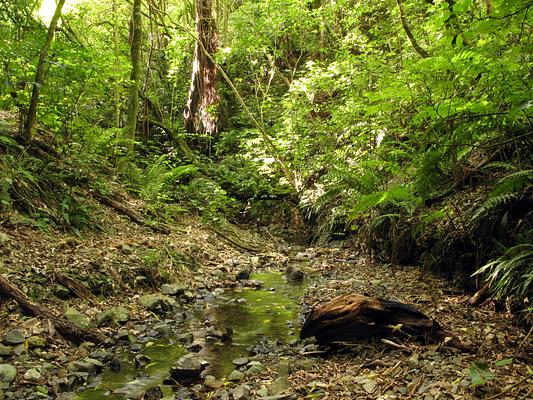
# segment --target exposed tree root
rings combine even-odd
[[[21,308],[26,314],[37,317],[42,317],[51,321],[58,332],[65,338],[77,343],[88,341],[98,343],[102,342],[105,339],[99,334],[91,330],[83,331],[66,321],[56,315],[50,310],[45,307],[41,306],[30,301],[25,294],[7,280],[4,276],[0,275],[0,296],[7,298],[11,298],[16,301]]]
[[[243,250],[248,251],[253,253],[257,253],[261,251],[261,249],[256,248],[248,246],[248,245],[240,243],[236,240],[221,232],[211,227],[207,228],[222,238],[227,241],[231,244]]]

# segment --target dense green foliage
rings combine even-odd
[[[143,81],[135,155],[127,155],[128,140],[123,135],[130,72],[128,28],[132,6],[118,2],[103,3],[86,0],[65,14],[53,45],[39,108],[37,139],[51,139],[58,154],[75,161],[79,176],[90,177],[90,186],[104,194],[112,192],[109,181],[93,176],[112,175],[146,201],[151,212],[170,221],[189,208],[211,221],[220,218],[267,222],[274,216],[290,222],[297,206],[312,228],[315,242],[356,234],[374,255],[393,263],[419,263],[465,281],[479,267],[478,275],[489,279],[500,296],[531,297],[532,187],[532,113],[531,62],[532,2],[495,0],[374,1],[356,0],[217,0],[214,7],[220,34],[220,49],[215,57],[228,79],[219,78],[219,134],[206,136],[185,132],[181,115],[187,98],[194,43],[194,2],[143,1],[145,23],[143,51]],[[29,99],[32,74],[46,31],[31,0],[8,0],[0,6],[1,108],[24,115]],[[22,187],[42,187],[35,179],[35,168],[7,148],[14,144],[0,142],[6,157],[2,157],[0,183],[2,207],[19,207],[16,198]],[[71,209],[76,203],[58,201],[54,209]],[[77,227],[66,215],[54,219]],[[402,24],[399,5],[403,7],[406,24]]]

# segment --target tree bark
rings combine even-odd
[[[427,58],[430,56],[428,52],[421,47],[416,40],[413,35],[406,18],[402,0],[396,0],[397,5],[399,10],[402,26],[412,46],[417,53],[423,58]]]
[[[48,27],[47,38],[41,50],[33,84],[32,94],[22,134],[23,142],[27,144],[31,141],[33,128],[35,123],[37,112],[38,102],[41,88],[44,81],[45,70],[45,66],[50,48],[52,43],[59,19],[61,15],[65,0],[59,0],[58,2],[53,16]]]
[[[137,122],[137,116],[139,109],[139,91],[141,83],[141,66],[142,29],[142,15],[141,10],[142,0],[134,0],[133,4],[132,13],[131,38],[131,47],[130,51],[132,67],[130,77],[131,84],[129,98],[128,110],[126,124],[126,137],[129,141],[128,145],[128,149],[130,153],[133,151]]]
[[[217,124],[218,120],[215,109],[220,100],[216,90],[217,76],[217,68],[211,56],[216,53],[218,45],[218,34],[213,13],[213,0],[196,0],[196,28],[197,40],[195,45],[192,75],[187,104],[184,113],[184,119],[186,131],[205,134],[212,134],[216,133],[218,129]]]
[[[120,108],[120,83],[119,79],[120,67],[120,34],[118,24],[118,13],[117,0],[113,0],[112,9],[114,21],[113,22],[113,33],[114,55],[115,76],[114,111],[114,127],[118,129],[120,126],[121,113]]]

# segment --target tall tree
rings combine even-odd
[[[211,57],[216,53],[218,45],[218,35],[213,10],[213,0],[196,0],[196,23],[195,21],[197,39],[195,46],[192,72],[191,85],[189,90],[188,99],[184,112],[185,126],[187,131],[191,132],[212,134],[217,132],[217,116],[214,109],[219,102],[216,85],[217,81],[217,68]]]
[[[36,118],[39,97],[41,88],[44,81],[45,71],[45,66],[48,55],[54,36],[58,21],[61,16],[63,5],[64,7],[65,0],[58,0],[55,11],[49,25],[46,40],[41,50],[39,60],[37,66],[32,90],[32,94],[28,111],[22,133],[22,138],[25,143],[29,143],[32,137],[32,133]]]
[[[126,125],[126,138],[129,139],[129,143],[128,147],[131,153],[133,147],[137,124],[137,116],[139,109],[139,90],[141,86],[141,77],[142,71],[141,67],[142,59],[142,12],[141,10],[142,0],[134,0],[132,9],[131,30],[131,52],[130,50],[132,67],[130,77],[131,83],[127,116]]]

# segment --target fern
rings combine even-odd
[[[473,220],[478,220],[482,217],[491,213],[499,209],[517,198],[517,195],[514,193],[510,193],[506,194],[502,194],[488,199],[484,202],[473,212],[472,217]]]
[[[533,183],[533,170],[527,169],[528,170],[523,170],[507,175],[500,180],[497,185],[488,196],[487,200],[482,203],[477,209],[475,209],[472,215],[473,220],[477,220],[484,216],[489,214],[501,208],[518,198],[519,192],[529,186]]]
[[[352,208],[351,213],[352,219],[355,219],[370,209],[379,205],[387,203],[392,203],[404,209],[410,215],[420,203],[420,199],[411,193],[407,187],[403,186],[397,186],[385,191],[376,192],[364,196],[360,198],[355,207]]]
[[[482,275],[486,277],[492,289],[498,298],[506,296],[516,297],[523,297],[533,295],[533,244],[521,244],[507,249],[505,253],[501,256],[478,269],[473,275]]]
[[[491,192],[490,197],[497,196],[508,193],[516,192],[533,183],[533,169],[526,169],[528,170],[523,170],[507,175],[501,179],[495,189]]]

